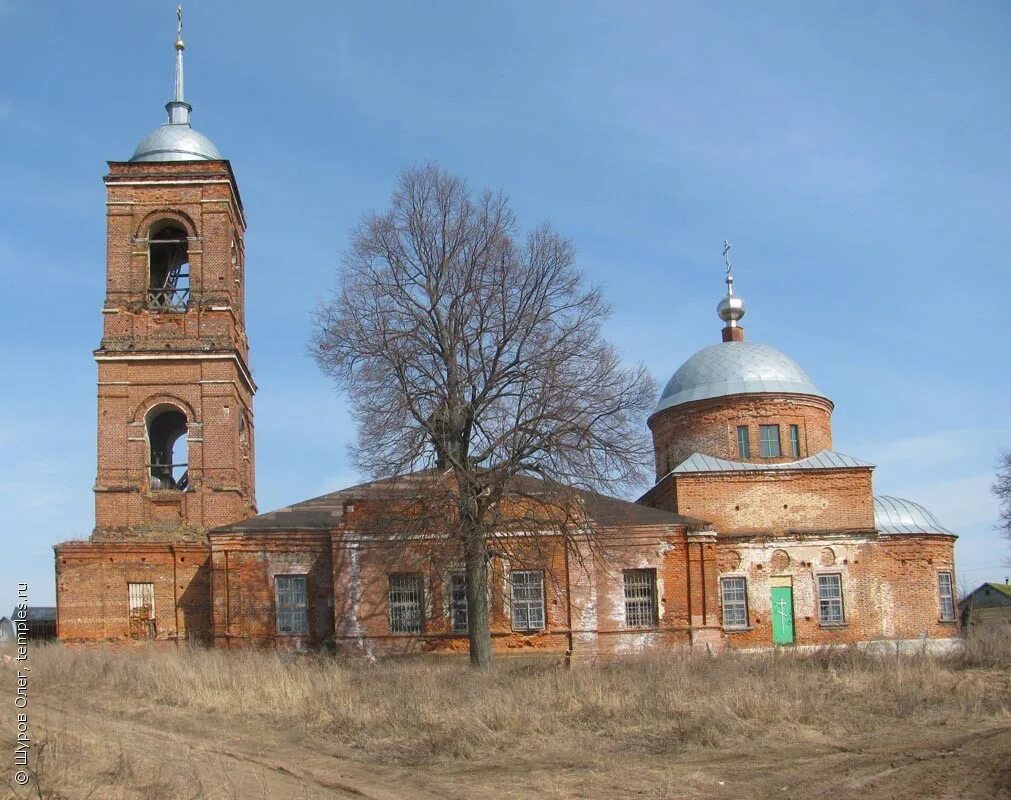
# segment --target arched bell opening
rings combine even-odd
[[[188,469],[187,418],[181,410],[174,406],[165,405],[153,408],[147,415],[147,435],[149,447],[149,461],[148,465],[151,489],[166,490],[186,491],[189,486]]]
[[[171,311],[186,311],[190,302],[190,269],[188,254],[188,236],[184,229],[171,221],[151,226],[149,237],[149,266],[148,307],[154,310]]]

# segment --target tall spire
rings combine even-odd
[[[177,36],[174,45],[176,52],[175,77],[173,98],[166,106],[169,124],[190,125],[190,118],[191,106],[184,100],[184,69],[183,56],[185,45],[182,36],[183,23],[182,18],[182,8],[180,4],[177,8]]]
[[[732,263],[730,257],[731,245],[729,241],[724,241],[723,255],[726,268],[725,282],[727,286],[727,294],[720,302],[717,307],[717,312],[720,318],[726,323],[722,333],[723,342],[744,341],[744,329],[739,325],[739,321],[745,314],[744,301],[739,297],[734,295],[733,288],[734,279]]]

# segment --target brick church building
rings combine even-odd
[[[183,41],[176,46],[176,83],[166,122],[142,140],[129,160],[110,162],[107,176],[107,275],[102,338],[94,356],[98,366],[98,434],[94,532],[89,539],[55,546],[59,638],[69,641],[136,639],[207,642],[219,646],[329,647],[376,653],[467,650],[467,615],[462,555],[446,537],[427,535],[392,545],[378,518],[422,485],[446,479],[437,470],[371,482],[259,515],[255,495],[254,382],[249,369],[244,307],[246,221],[235,173],[212,142],[192,128],[183,88]],[[493,644],[498,651],[542,651],[579,656],[682,647],[743,648],[861,642],[946,644],[957,635],[952,534],[916,502],[873,494],[873,464],[833,450],[831,401],[793,360],[771,346],[744,340],[744,306],[728,272],[726,296],[718,306],[723,340],[695,353],[673,374],[648,422],[655,443],[656,482],[636,503],[574,489],[567,512],[576,523],[567,536],[513,537],[508,552],[495,552],[490,565]],[[535,495],[539,485],[530,478],[524,490]]]

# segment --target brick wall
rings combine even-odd
[[[55,546],[55,559],[57,594],[57,626],[59,639],[68,641],[121,640],[137,636],[137,629],[131,630],[128,583],[150,583],[154,585],[154,625],[148,630],[159,640],[192,639],[209,642],[211,629],[209,547],[197,544],[113,543],[69,542]]]
[[[214,644],[221,647],[250,646],[318,647],[332,640],[334,612],[330,538],[329,533],[290,532],[239,536],[211,533]],[[306,579],[309,629],[307,635],[278,634],[276,620],[275,579],[276,575],[304,575]]]
[[[724,632],[728,646],[736,648],[761,647],[772,645],[771,585],[788,586],[792,589],[795,638],[796,645],[840,644],[883,639],[947,638],[957,634],[955,622],[941,622],[937,574],[938,570],[953,570],[953,537],[943,536],[879,536],[875,534],[859,536],[836,535],[792,537],[720,537],[718,558],[721,577],[745,577],[748,597],[748,627]],[[818,575],[839,574],[843,596],[844,624],[838,625],[821,623],[819,616]]]
[[[201,540],[204,531],[255,514],[255,451],[252,400],[255,389],[247,368],[248,346],[244,326],[244,217],[235,182],[227,161],[192,163],[112,163],[105,179],[108,193],[107,285],[101,344],[95,355],[98,366],[98,475],[96,481],[96,539]],[[150,229],[167,220],[186,231],[190,281],[190,304],[184,312],[152,310],[148,303]],[[161,406],[174,406],[187,417],[186,445],[190,484],[188,492],[152,491],[147,466],[150,460],[146,423],[150,411]]]
[[[678,406],[658,412],[648,420],[654,442],[657,481],[695,452],[729,460],[774,463],[798,460],[790,452],[789,426],[794,424],[799,426],[801,459],[832,447],[831,421],[832,403],[826,399],[802,395],[749,394],[703,400]],[[779,424],[782,456],[778,458],[761,458],[759,426],[763,424]],[[751,457],[743,460],[738,450],[737,428],[740,424],[748,427]]]
[[[781,470],[762,472],[737,472],[676,474],[669,477],[651,491],[644,500],[648,504],[709,522],[720,532],[760,531],[774,533],[802,530],[823,531],[874,530],[874,517],[870,468],[817,470]]]

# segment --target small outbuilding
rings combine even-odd
[[[11,642],[14,640],[15,636],[14,626],[11,620],[7,617],[0,617],[0,644]]]
[[[963,628],[1006,625],[1011,625],[1011,586],[1006,579],[1004,584],[994,583],[984,583],[964,597],[960,604],[960,617]]]
[[[27,634],[29,639],[35,641],[56,639],[56,607],[29,607],[23,611],[16,607],[11,616],[12,627],[16,630],[17,623],[24,619],[28,626]]]

